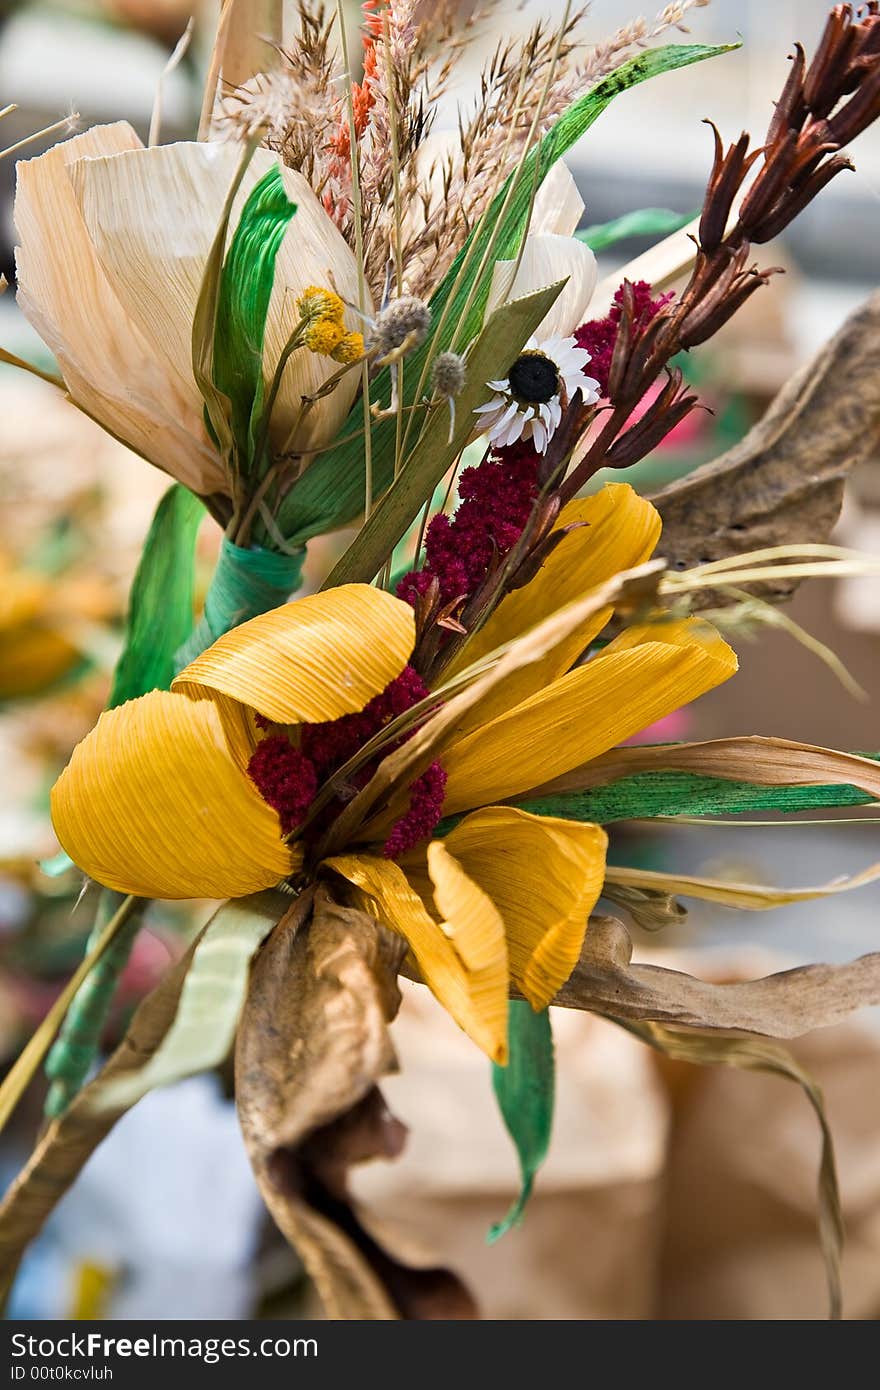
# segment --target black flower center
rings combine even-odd
[[[546,404],[557,394],[559,387],[559,375],[556,365],[548,357],[538,352],[528,352],[523,354],[515,361],[508,374],[508,378],[512,392],[522,401],[538,404]]]

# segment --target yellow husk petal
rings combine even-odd
[[[436,921],[397,863],[367,855],[336,856],[324,864],[348,880],[354,887],[358,905],[388,927],[406,937],[425,982],[463,1030],[492,1060],[503,1064],[507,1059],[507,1018],[508,968],[503,923],[495,907],[438,842],[429,847],[433,902],[441,921]]]
[[[297,854],[283,843],[278,819],[231,756],[220,712],[210,700],[194,700],[166,692],[156,691],[103,714],[94,730],[79,744],[51,794],[52,819],[60,842],[72,859],[94,880],[121,893],[168,899],[240,897],[277,884],[297,866]]]
[[[105,276],[75,198],[69,171],[78,161],[120,156],[124,152],[143,152],[139,138],[126,122],[94,128],[18,165],[14,215],[19,245],[16,254],[19,307],[56,356],[71,397],[82,410],[141,455],[199,493],[210,493],[223,487],[224,478],[219,459],[206,438],[201,421],[202,405],[190,373],[183,377],[142,333]]]
[[[581,523],[561,541],[529,584],[507,596],[487,621],[466,644],[450,670],[450,675],[524,634],[558,608],[581,597],[616,574],[641,564],[650,557],[659,539],[662,522],[655,508],[626,484],[609,484],[590,498],[573,500],[563,508],[555,529]],[[537,692],[568,670],[610,620],[612,609],[609,605],[591,616],[542,659],[523,667],[504,687],[479,705],[477,713],[482,724]]]
[[[386,592],[367,585],[353,583],[302,598],[257,617],[229,631],[177,676],[173,690],[213,690],[229,696],[276,722],[286,724],[322,722],[360,711],[404,669],[414,644],[415,624],[412,607]]]
[[[507,939],[511,976],[535,1010],[546,1007],[568,978],[579,957],[589,917],[603,888],[607,836],[600,826],[532,815],[511,807],[488,807],[465,818],[445,839],[445,845],[471,879],[490,897],[502,915]]]
[[[123,307],[160,359],[170,360],[176,372],[196,390],[191,368],[192,326],[207,259],[227,194],[242,157],[238,143],[182,142],[77,163],[71,173],[82,216],[105,273]],[[281,166],[286,192],[298,208],[278,253],[273,291],[266,323],[264,375],[268,386],[292,329],[291,306],[311,283],[331,283],[346,300],[357,298],[357,272],[353,254],[301,174]],[[358,383],[354,373],[343,378],[335,390],[303,413],[302,397],[316,392],[337,369],[330,360],[299,350],[287,364],[273,414],[272,441],[277,450],[315,448],[333,438],[346,417]],[[268,150],[257,149],[243,179],[233,213],[233,228],[243,202],[258,180],[279,161]]]
[[[692,622],[649,625],[638,630],[652,638],[635,647],[605,651],[449,749],[443,760],[449,774],[444,811],[449,814],[513,797],[600,754],[728,679],[736,670],[736,655],[709,624]]]

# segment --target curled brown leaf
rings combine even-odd
[[[872,454],[880,441],[880,293],[876,293],[848,318],[834,338],[783,387],[760,422],[736,445],[718,459],[663,489],[651,499],[661,513],[664,527],[657,553],[669,559],[671,569],[682,569],[771,546],[827,540],[839,516],[845,478],[850,469]],[[781,576],[751,591],[778,602],[790,596],[799,581]],[[703,607],[728,606],[731,595],[705,590],[699,599]]]
[[[614,918],[592,917],[579,962],[553,1002],[557,1005],[587,1010],[624,1019],[707,1030],[754,1034],[767,1038],[792,1038],[838,1022],[859,1008],[880,1003],[880,953],[873,953],[841,965],[807,965],[746,982],[714,984],[662,966],[632,963],[632,942],[624,926]]]
[[[443,1269],[414,1269],[395,1259],[363,1225],[350,1200],[347,1176],[352,1165],[378,1157],[389,1159],[399,1154],[407,1131],[388,1111],[376,1082],[397,1067],[387,1027],[400,1005],[396,977],[406,945],[364,913],[337,905],[323,887],[312,900],[307,894],[278,925],[255,962],[236,1049],[236,1097],[245,1142],[262,1195],[278,1227],[297,1250],[331,1319],[461,1318],[474,1315],[470,1297],[454,1276]]]

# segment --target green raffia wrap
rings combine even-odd
[[[182,669],[225,633],[244,622],[284,603],[300,585],[305,549],[286,554],[256,548],[246,549],[237,546],[224,537],[218,563],[206,597],[203,616],[177,654],[178,669]]]
[[[61,1115],[81,1088],[95,1059],[119,978],[127,963],[135,939],[140,929],[144,903],[141,909],[134,912],[77,992],[65,1017],[63,1031],[49,1053],[44,1070],[51,1082],[44,1108],[47,1117],[53,1119]],[[109,922],[124,900],[123,895],[105,890],[101,895],[95,923],[86,945],[86,954],[95,947]]]

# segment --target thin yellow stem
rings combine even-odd
[[[165,84],[170,75],[174,72],[188,52],[195,28],[195,17],[191,16],[183,32],[159,77],[156,90],[148,137],[148,146],[152,147],[160,142]]]
[[[547,74],[522,152],[500,212],[459,319],[459,323],[451,346],[454,347],[475,298],[488,265],[492,259],[506,211],[519,185],[525,163],[532,150],[533,142],[538,131],[549,91],[555,75],[563,40],[567,29],[572,0],[567,0]],[[532,209],[535,185],[525,230],[527,234]]]
[[[0,151],[0,159],[4,159],[14,154],[38,140],[50,136],[63,129],[70,129],[79,118],[79,113],[71,113],[70,115],[24,137],[15,143]],[[17,108],[14,106],[8,106],[0,114],[4,115]]]
[[[349,131],[349,145],[352,191],[352,209],[355,238],[355,252],[358,274],[358,305],[361,315],[365,316],[367,300],[364,261],[364,247],[359,162],[355,124],[353,88],[344,13],[343,0],[337,0],[337,20],[340,36],[340,46],[345,75]],[[362,397],[365,428],[364,445],[365,480],[365,498],[364,521],[369,518],[372,507],[373,483],[372,452],[372,425],[370,401],[369,364],[365,357],[362,367]]]
[[[838,577],[880,574],[880,559],[865,556],[861,561],[817,562],[812,563],[757,567],[753,569],[737,570],[735,576],[737,584],[752,583],[780,579],[819,577],[833,578]],[[661,592],[672,594],[719,587],[723,582],[723,571],[704,575],[698,572],[693,574],[669,575],[661,582]]]

